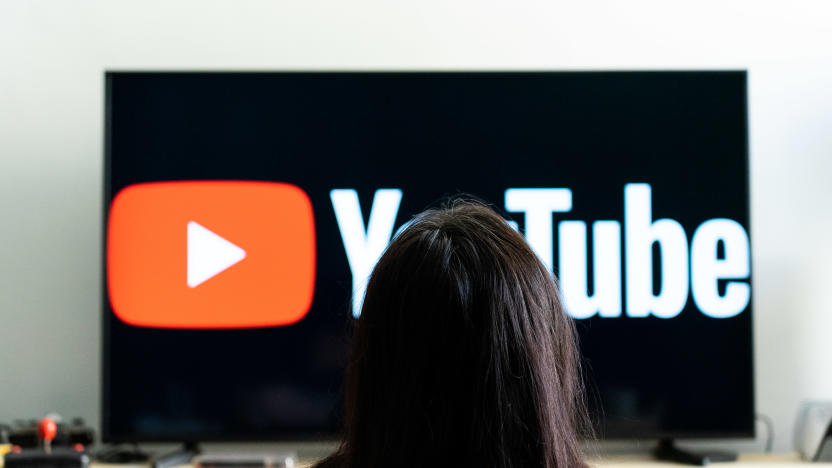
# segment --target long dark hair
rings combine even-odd
[[[563,310],[554,279],[523,239],[501,216],[482,203],[456,200],[443,209],[429,210],[415,217],[392,241],[371,275],[355,330],[346,378],[345,435],[339,450],[318,465],[356,468],[452,466],[576,468],[585,466],[578,439],[586,418],[574,324]]]

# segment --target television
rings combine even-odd
[[[352,325],[359,312],[367,276],[389,240],[414,214],[464,193],[489,203],[515,225],[559,282],[567,312],[576,319],[589,402],[603,439],[746,437],[754,434],[747,88],[745,71],[579,72],[372,72],[112,72],[106,73],[102,434],[105,441],[208,441],[325,439],[335,437],[342,423],[342,381]]]

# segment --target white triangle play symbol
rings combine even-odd
[[[239,247],[194,221],[190,221],[187,225],[187,285],[192,288],[197,286],[242,260],[246,257],[246,252]]]

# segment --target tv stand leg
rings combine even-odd
[[[681,449],[675,446],[673,440],[669,439],[663,439],[659,441],[659,445],[653,452],[655,457],[660,460],[669,461],[688,465],[705,466],[713,462],[732,462],[737,460],[737,454],[728,452],[697,452]]]
[[[185,442],[183,447],[175,451],[164,454],[153,460],[152,468],[172,468],[179,465],[190,464],[194,457],[200,453],[200,450],[196,442]]]

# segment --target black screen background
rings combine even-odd
[[[404,193],[395,226],[449,194],[470,193],[503,208],[503,191],[510,187],[567,187],[573,190],[573,211],[555,215],[555,220],[623,220],[623,187],[630,182],[651,183],[653,218],[673,217],[685,227],[689,242],[696,227],[708,218],[725,217],[738,221],[749,232],[746,84],[745,72],[640,72],[478,73],[109,73],[107,77],[107,159],[105,171],[105,202],[130,183],[170,180],[229,179],[282,181],[298,185],[308,194],[314,207],[317,239],[317,281],[312,309],[300,323],[286,327],[240,330],[167,330],[132,327],[117,320],[104,297],[103,434],[106,440],[222,440],[332,437],[341,425],[341,385],[350,329],[350,271],[328,194],[332,188],[356,188],[366,222],[376,188],[401,188]],[[578,322],[593,413],[603,414],[600,434],[608,438],[741,436],[753,434],[753,389],[751,307],[731,319],[711,319],[697,310],[690,296],[685,310],[675,319],[591,319]],[[510,215],[523,226],[522,213]]]

